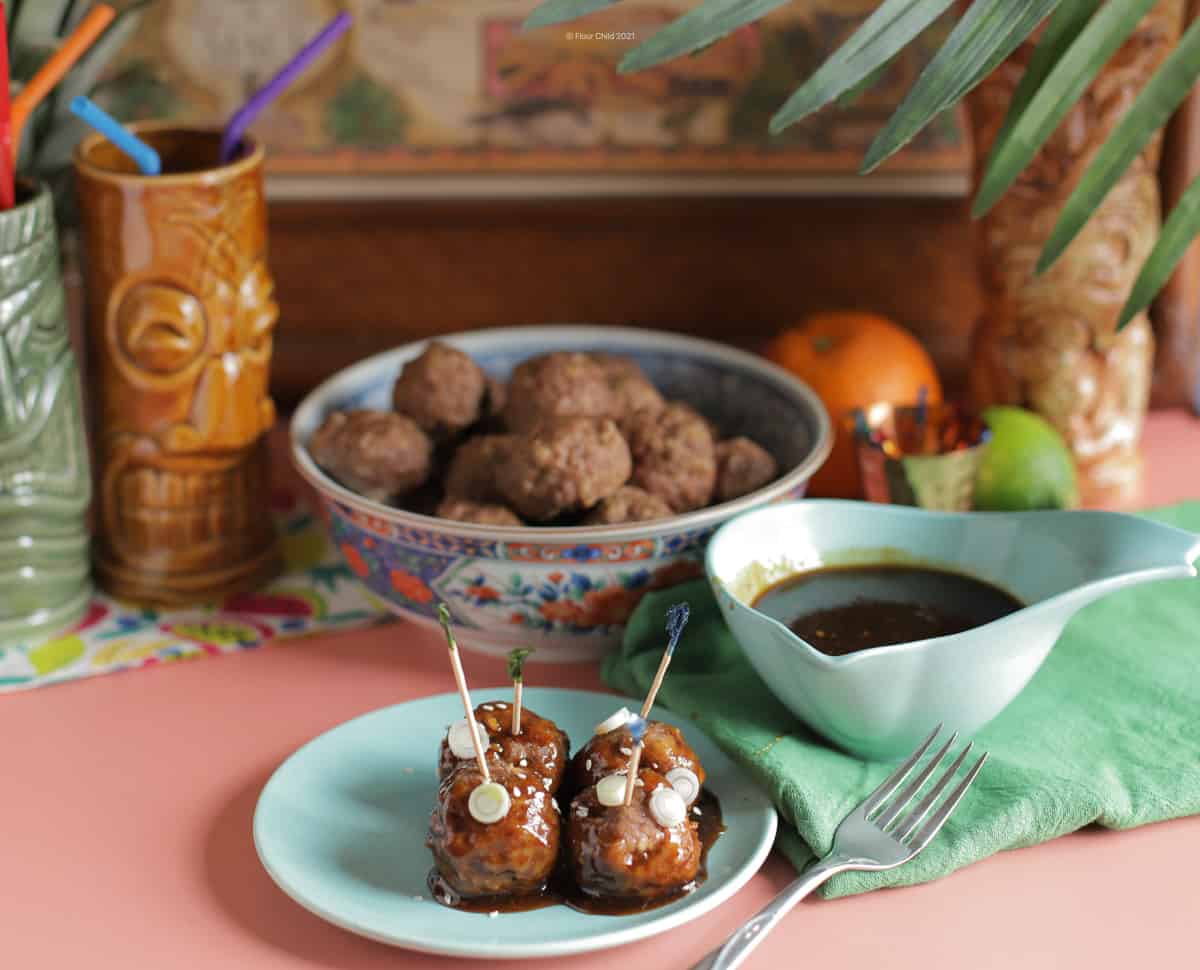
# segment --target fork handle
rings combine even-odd
[[[713,951],[692,967],[692,970],[732,970],[740,964],[767,934],[795,905],[834,875],[852,868],[850,862],[832,853],[814,863],[770,902],[732,934],[720,948]]]

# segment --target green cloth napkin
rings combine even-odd
[[[1093,823],[1117,830],[1200,812],[1200,580],[1155,582],[1119,592],[1088,606],[1073,619],[1039,671],[1015,701],[976,737],[991,757],[963,802],[934,842],[912,862],[886,873],[843,873],[826,884],[824,895],[835,898],[881,887],[925,883],[999,851],[1043,842]],[[659,694],[659,702],[692,719],[766,788],[783,818],[778,845],[798,868],[829,849],[838,822],[888,774],[892,766],[863,762],[836,749],[803,726],[772,694],[749,664],[726,625],[705,582],[697,581],[645,596],[629,622],[620,652],[607,658],[601,674],[609,685],[632,696],[645,696],[664,649],[663,617],[670,603],[689,601],[692,615]],[[1159,521],[1200,533],[1200,501],[1147,513]]]

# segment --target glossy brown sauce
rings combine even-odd
[[[783,623],[819,651],[834,656],[841,656],[876,647],[956,634],[986,624],[1021,609],[1024,605],[1007,591],[973,577],[942,569],[895,564],[835,567],[794,574],[764,591],[754,600],[753,607]]]
[[[435,869],[431,870],[426,883],[435,901],[448,907],[474,913],[506,913],[528,911],[562,903],[581,912],[600,915],[631,915],[664,906],[689,894],[705,881],[707,874],[707,861],[709,850],[725,830],[719,800],[709,789],[704,788],[694,805],[700,809],[697,832],[702,848],[700,868],[694,880],[675,892],[652,898],[597,898],[583,894],[570,878],[565,867],[560,864],[552,877],[539,893],[464,898],[448,885]]]

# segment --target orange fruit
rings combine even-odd
[[[925,386],[929,404],[942,401],[941,385],[931,357],[918,340],[899,324],[879,315],[856,311],[834,311],[815,314],[779,334],[768,347],[765,355],[806,382],[821,399],[832,419],[835,441],[830,457],[810,481],[807,495],[858,499],[862,494],[858,466],[852,436],[844,426],[852,411],[880,401],[901,405],[918,403],[921,388]]]

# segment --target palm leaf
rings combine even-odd
[[[74,0],[35,0],[21,4],[19,10],[14,16],[15,24],[13,32],[28,42],[45,42],[59,35],[59,31],[64,19],[69,13]]]
[[[842,94],[867,82],[874,72],[882,68],[911,41],[922,32],[952,4],[955,0],[885,0],[784,104],[771,120],[770,130],[774,135],[824,106]]]
[[[1100,0],[1063,0],[1050,18],[1046,28],[1013,94],[1002,125],[993,142],[988,165],[1001,150],[1016,123],[1043,82],[1098,7]],[[973,218],[982,215],[977,202],[972,211]]]
[[[1140,93],[1090,164],[1065,204],[1039,259],[1036,270],[1040,274],[1056,261],[1148,141],[1185,99],[1200,74],[1200,19],[1190,26],[1172,52]]]
[[[1121,329],[1148,306],[1167,281],[1176,267],[1183,258],[1192,241],[1200,234],[1200,177],[1197,177],[1188,187],[1175,206],[1163,227],[1156,245],[1142,268],[1119,318],[1117,329]]]
[[[567,22],[615,4],[620,0],[547,0],[534,9],[523,23],[522,29],[527,30]]]
[[[936,116],[957,102],[1014,51],[1058,5],[1059,0],[977,0],[963,16],[868,150],[861,171],[870,172],[906,144]]]
[[[879,83],[885,74],[890,64],[890,60],[880,65],[866,77],[853,87],[839,94],[836,99],[837,105],[841,108],[846,108],[853,105],[868,91]]]
[[[656,32],[647,40],[625,54],[618,66],[621,73],[638,71],[702,48],[726,36],[740,27],[760,19],[790,0],[706,0],[702,4]]]
[[[999,149],[990,159],[977,195],[973,211],[977,214],[986,213],[1024,170],[1111,57],[1132,33],[1145,15],[1159,0],[1124,0],[1120,3],[1106,3],[1090,20],[1049,73]]]

